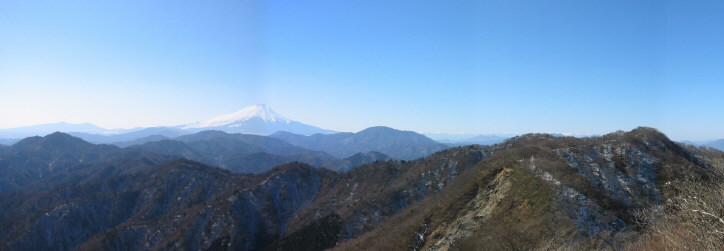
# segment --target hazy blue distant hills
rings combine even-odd
[[[716,148],[716,149],[724,151],[724,139],[721,139],[717,140],[713,140],[695,141],[685,140],[680,142],[696,146],[704,146]]]
[[[265,136],[244,134],[234,134],[218,131],[204,131],[197,133],[178,137],[172,140],[166,140],[156,141],[129,147],[166,155],[178,156],[241,173],[258,173],[265,172],[276,166],[294,161],[307,163],[314,166],[340,171],[344,171],[356,166],[380,160],[388,160],[393,158],[381,153],[361,153],[348,159],[339,159],[321,151],[315,151],[292,145],[280,139]]]
[[[129,144],[128,142],[151,136],[158,138],[159,136],[168,137],[177,137],[192,132],[170,127],[159,127],[130,129],[114,130],[101,128],[88,123],[82,124],[56,123],[9,129],[0,129],[0,144],[11,145],[23,138],[35,136],[42,136],[50,134],[54,132],[63,132],[95,144],[105,144],[118,143],[122,145]]]
[[[19,139],[0,139],[0,145],[4,145],[6,146],[11,145],[21,140]]]
[[[313,154],[326,155],[326,153],[311,150],[296,146],[279,139],[265,136],[247,134],[233,133],[228,133],[220,131],[204,131],[197,133],[178,137],[174,139],[187,143],[199,149],[216,154],[220,154],[231,151],[256,152],[263,152],[282,155],[307,154]]]
[[[491,145],[500,143],[508,139],[517,136],[514,134],[481,134],[479,135],[469,134],[439,133],[425,133],[424,135],[432,139],[441,143],[452,146],[458,146],[475,144],[484,145]],[[558,133],[549,133],[547,134],[556,137],[564,137],[571,136],[579,138],[601,136],[599,135],[574,135]]]
[[[96,144],[117,144],[122,147],[157,140],[163,137],[174,138],[179,136],[203,131],[214,130],[230,133],[238,133],[262,135],[267,135],[279,131],[288,131],[296,134],[307,135],[318,133],[335,133],[335,131],[324,129],[288,119],[276,113],[264,104],[250,106],[236,112],[215,117],[206,121],[176,126],[126,129],[105,129],[89,123],[80,124],[56,123],[5,129],[0,129],[0,144],[9,145],[16,142],[20,139],[33,136],[43,136],[57,131],[64,132]]]
[[[43,189],[58,185],[102,179],[111,175],[120,174],[143,169],[171,159],[185,158],[242,173],[263,173],[279,165],[295,161],[339,171],[345,171],[357,166],[381,160],[391,160],[389,156],[379,153],[360,153],[348,159],[336,158],[324,152],[305,149],[275,138],[255,135],[231,134],[215,131],[209,131],[180,137],[175,140],[164,139],[124,148],[106,144],[96,145],[64,133],[56,132],[43,137],[38,136],[26,138],[10,146],[0,146],[0,193],[32,187]]]
[[[171,139],[169,137],[161,135],[152,135],[128,141],[113,142],[112,144],[121,147],[126,147],[134,145],[140,145],[149,142],[158,141],[167,139]]]
[[[441,143],[453,146],[458,146],[475,144],[484,145],[491,145],[499,143],[513,136],[514,135],[465,135],[443,134],[430,134],[426,133],[425,136],[429,137],[434,140]]]
[[[724,151],[724,139],[720,139],[713,142],[711,142],[705,145],[716,148],[722,151]]]
[[[0,138],[5,139],[19,139],[34,136],[43,136],[57,131],[66,132],[83,132],[97,134],[108,132],[108,130],[89,123],[75,124],[60,122],[61,123],[56,123],[36,125],[16,128],[0,129]]]
[[[154,127],[150,128],[145,128],[123,133],[113,134],[95,134],[79,132],[69,132],[69,134],[83,139],[91,143],[98,144],[107,144],[128,142],[152,136],[156,137],[161,136],[169,138],[177,137],[186,134],[191,133],[176,128],[166,127]]]
[[[376,151],[397,158],[405,160],[410,160],[426,156],[432,153],[440,151],[448,148],[447,146],[432,140],[420,134],[410,131],[402,131],[386,127],[378,126],[380,127],[371,127],[356,133],[339,133],[327,135],[321,134],[316,134],[309,136],[299,135],[287,132],[279,132],[269,136],[282,139],[294,145],[300,146],[309,149],[323,151],[331,154],[339,158],[346,158],[360,152],[367,152]]]

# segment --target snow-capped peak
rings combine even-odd
[[[257,104],[245,108],[236,112],[228,114],[224,114],[205,121],[188,125],[183,129],[192,128],[198,128],[222,126],[231,126],[236,123],[246,121],[253,118],[259,118],[268,123],[290,123],[291,121],[270,109],[266,104]]]

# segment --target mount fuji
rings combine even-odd
[[[264,135],[268,135],[280,131],[284,131],[302,135],[310,135],[318,133],[327,134],[335,133],[335,131],[328,130],[305,124],[291,120],[275,112],[265,104],[257,104],[232,113],[220,115],[205,121],[179,126],[180,129],[196,132],[208,130],[217,130],[229,133],[240,133]]]

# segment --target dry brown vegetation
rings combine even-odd
[[[527,248],[536,239],[540,239],[547,232],[543,223],[549,223],[554,220],[546,217],[551,197],[551,189],[541,180],[534,177],[522,162],[516,161],[516,157],[523,157],[528,152],[515,150],[505,150],[483,161],[470,170],[463,173],[442,192],[410,207],[392,218],[386,223],[372,231],[338,246],[336,250],[358,250],[370,247],[377,250],[402,250],[409,249],[422,250],[429,246],[433,240],[438,240],[444,236],[429,235],[436,229],[457,227],[449,225],[468,209],[470,203],[480,191],[496,189],[492,186],[497,176],[504,173],[509,176],[508,182],[513,185],[490,216],[486,217],[485,223],[477,227],[476,233],[490,233],[483,236],[473,236],[451,246],[465,250],[468,246],[486,249],[513,248]],[[418,236],[423,236],[424,240],[420,241]]]
[[[357,238],[340,243],[334,250],[435,250],[439,249],[460,250],[680,250],[724,250],[724,153],[708,148],[699,148],[674,143],[656,130],[649,128],[640,128],[628,133],[618,132],[600,137],[580,139],[572,138],[556,138],[545,135],[527,135],[495,146],[492,155],[458,177],[441,192],[409,207],[388,219],[385,223]],[[611,196],[552,153],[552,149],[582,149],[605,143],[625,147],[634,147],[651,154],[657,159],[655,185],[660,193],[660,199],[646,197],[651,192],[631,190],[637,196],[644,196],[634,204],[627,204]],[[530,156],[535,156],[535,164],[540,172],[545,172],[565,186],[572,188],[590,199],[603,210],[623,220],[625,227],[616,231],[601,230],[593,234],[582,232],[566,214],[560,204],[553,203],[557,188],[526,168]],[[484,203],[496,203],[493,212],[487,217],[476,218],[473,234],[457,230],[467,228],[460,220],[479,204],[480,195],[501,185],[492,181],[504,173],[508,176],[506,182],[512,185],[505,191],[503,199],[497,202],[491,200]],[[626,156],[614,156],[615,168],[624,174],[638,175],[625,165],[632,163]],[[432,244],[446,238],[455,242],[443,247]],[[444,234],[465,233],[453,238]]]

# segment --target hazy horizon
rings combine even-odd
[[[470,1],[452,3],[408,1],[310,2],[234,2],[172,3],[136,1],[110,2],[79,1],[67,2],[0,2],[0,108],[0,129],[59,122],[78,123],[88,122],[108,129],[178,125],[201,121],[262,102],[292,120],[332,130],[353,132],[378,125],[424,133],[513,134],[535,132],[594,135],[646,126],[657,128],[673,139],[698,141],[724,138],[723,98],[724,89],[724,32],[718,24],[724,23],[724,2],[623,1],[599,2],[568,1],[515,3]]]

